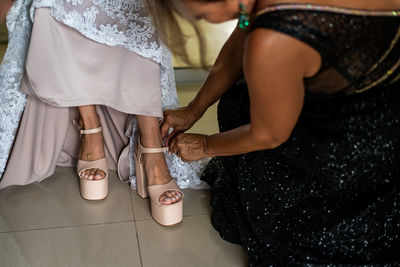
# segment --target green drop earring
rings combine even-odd
[[[239,10],[240,10],[238,18],[239,22],[239,26],[242,30],[246,30],[247,28],[250,24],[250,18],[249,14],[246,10],[245,5],[241,2],[239,2]]]

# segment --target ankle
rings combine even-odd
[[[165,159],[164,155],[160,153],[158,154],[146,154],[144,160],[149,185],[158,184],[163,184],[168,182],[171,178]]]
[[[99,117],[97,115],[95,116],[88,117],[84,119],[81,119],[82,122],[81,127],[82,125],[84,130],[85,128],[85,130],[97,128],[101,126]]]
[[[146,148],[157,148],[162,147],[162,145],[161,138],[154,137],[152,138],[141,138],[140,143]]]

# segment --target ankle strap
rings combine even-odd
[[[142,163],[143,165],[142,159],[142,155],[146,153],[157,153],[166,152],[170,149],[168,147],[150,148],[145,147],[142,145],[140,136],[139,135],[138,142],[138,150],[137,157],[141,165]]]
[[[104,131],[103,130],[102,126],[97,128],[90,129],[86,130],[82,130],[81,128],[80,132],[82,135],[85,134],[92,134],[100,132]]]
[[[164,147],[152,148],[144,147],[141,142],[141,141],[140,137],[138,140],[139,150],[142,153],[140,154],[149,153],[157,153],[166,152],[170,149],[168,147]]]
[[[91,134],[98,133],[103,131],[103,128],[101,126],[97,128],[89,129],[86,130],[82,129],[76,121],[77,120],[73,120],[73,124],[75,124],[80,131],[81,136],[82,135],[87,134]]]

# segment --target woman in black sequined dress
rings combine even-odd
[[[223,48],[209,77],[196,97],[188,106],[176,111],[167,111],[162,129],[172,151],[188,161],[210,156],[215,156],[202,176],[212,187],[212,223],[224,239],[244,246],[249,253],[249,266],[291,265],[400,265],[400,31],[400,2],[383,0],[365,1],[285,1],[252,0],[204,1],[184,0],[185,7],[196,17],[215,22],[227,20],[239,11],[239,2],[255,15],[248,30],[236,29]],[[182,133],[196,122],[209,106],[218,100],[219,134],[208,136]],[[167,129],[174,127],[174,132],[167,136]]]

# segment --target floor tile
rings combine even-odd
[[[184,197],[184,201],[183,216],[190,216],[197,215],[210,214],[211,208],[209,204],[210,194],[210,190],[205,190],[183,189]],[[134,211],[135,220],[138,221],[148,220],[152,220],[150,208],[150,204],[149,199],[143,199],[134,191],[131,192]]]
[[[246,266],[246,256],[245,252],[241,246],[235,245],[222,240],[219,235],[212,227],[210,223],[209,215],[196,216],[186,217],[182,223],[171,227],[164,227],[152,221],[145,221],[137,222],[137,228],[140,248],[142,257],[143,267],[153,267],[155,266],[172,267],[242,267]]]
[[[74,168],[66,168],[58,167],[54,175],[42,182],[24,186],[13,186],[0,191],[0,232],[35,229],[64,226],[82,225],[91,224],[127,221],[132,221],[133,217],[128,184],[121,183],[115,172],[111,171],[109,178],[109,195],[105,200],[95,201],[87,201],[80,197],[78,180]]]
[[[48,229],[7,233],[0,234],[0,266],[15,267],[24,266],[40,267],[55,266],[59,267],[70,266],[78,267],[82,266],[86,267],[97,266],[140,267],[141,265],[135,227],[133,221],[128,223],[119,223],[98,225]]]

